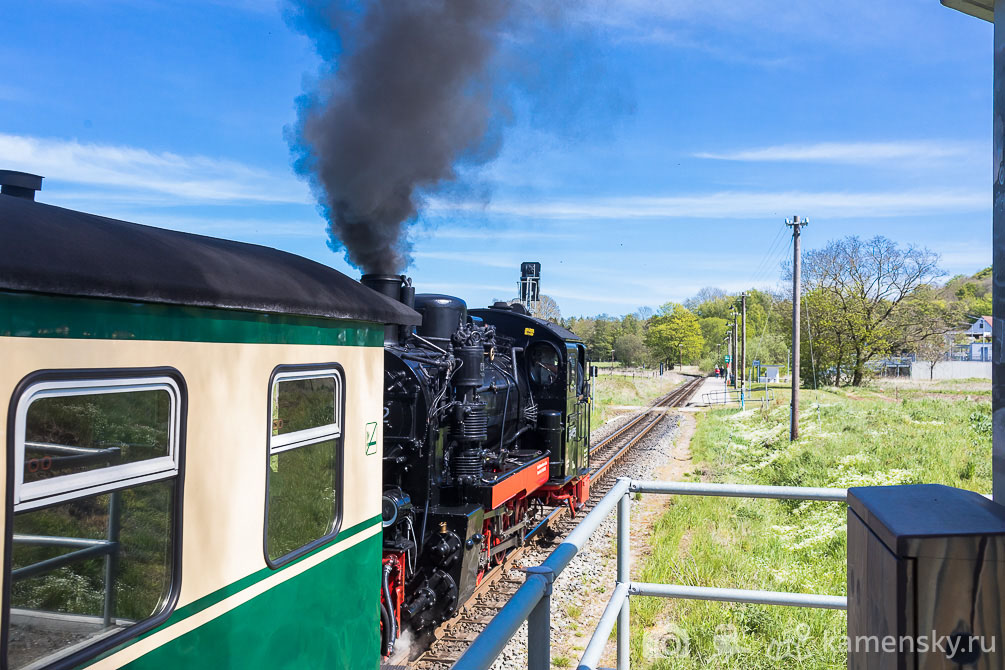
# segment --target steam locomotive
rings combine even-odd
[[[574,510],[589,497],[589,367],[583,342],[573,332],[529,314],[521,304],[496,303],[487,309],[467,309],[465,302],[449,295],[417,294],[405,276],[368,274],[360,278],[363,284],[414,309],[422,315],[422,326],[385,326],[383,490],[383,576],[381,606],[382,652],[388,656],[404,628],[421,635],[453,615],[470,596],[487,570],[503,560],[507,552],[523,543],[536,512],[544,505],[567,504]]]

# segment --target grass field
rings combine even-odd
[[[989,494],[991,487],[991,441],[990,404],[986,396],[975,400],[973,391],[940,384],[928,391],[947,391],[946,397],[904,389],[895,397],[887,387],[802,391],[802,436],[794,444],[788,441],[788,392],[776,387],[774,405],[765,408],[712,410],[701,415],[691,446],[696,467],[691,480],[779,485],[840,487],[913,483],[942,483]],[[651,582],[846,595],[845,505],[832,503],[678,497],[654,526],[649,555],[637,571],[637,578]],[[845,668],[845,612],[837,611],[635,598],[632,602],[633,629],[632,650],[636,668],[696,668],[708,665],[736,668]]]
[[[651,376],[639,374],[634,377],[630,375],[602,373],[594,379],[595,389],[591,420],[591,425],[595,428],[621,412],[614,408],[621,406],[640,406],[645,405],[667,393],[681,382],[680,375],[668,373],[662,376]]]

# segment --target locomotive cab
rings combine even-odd
[[[535,447],[549,453],[549,478],[546,486],[548,490],[560,491],[576,480],[586,480],[589,470],[590,398],[587,361],[585,344],[576,334],[556,324],[531,316],[519,305],[497,303],[490,308],[472,310],[471,314],[494,326],[499,334],[513,339],[514,346],[523,350],[523,364],[520,371],[527,377],[531,392],[538,405],[539,428]],[[585,500],[583,490],[576,493],[581,502]]]

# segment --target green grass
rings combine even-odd
[[[714,410],[700,416],[691,447],[697,467],[690,478],[708,481],[778,485],[839,487],[915,483],[941,483],[987,493],[991,490],[990,404],[930,397],[908,398],[895,403],[863,389],[803,390],[800,441],[788,442],[788,393],[776,388],[776,402],[767,408]],[[654,526],[650,552],[637,577],[650,582],[841,595],[846,593],[845,506],[835,503],[678,497]],[[696,668],[711,664],[740,668],[845,668],[847,659],[841,647],[846,629],[845,612],[836,611],[637,598],[632,600],[633,631],[632,648],[636,668]],[[688,655],[666,655],[664,649],[687,647]]]
[[[670,380],[676,378],[668,375],[660,377],[640,376],[633,378],[629,376],[602,374],[592,380],[595,386],[594,401],[591,416],[591,424],[595,429],[620,412],[611,409],[611,406],[628,405],[645,405],[666,394],[677,384]]]

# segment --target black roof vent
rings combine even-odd
[[[35,196],[35,192],[41,190],[42,178],[44,177],[24,172],[7,170],[0,170],[0,194],[22,198],[30,200],[34,200]]]

